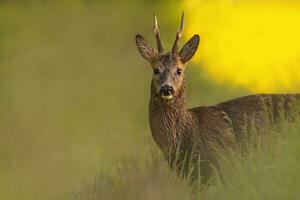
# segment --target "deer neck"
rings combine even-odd
[[[191,116],[189,112],[186,107],[185,94],[185,83],[183,82],[180,90],[177,95],[170,100],[162,99],[156,92],[152,82],[151,89],[151,93],[149,109],[149,119],[152,135],[155,141],[162,150],[162,151],[166,153],[170,151],[170,147],[178,142],[184,133],[186,125],[190,120]]]

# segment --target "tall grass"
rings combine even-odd
[[[104,170],[96,176],[94,183],[86,183],[74,189],[73,200],[123,199],[190,199],[229,199],[227,200],[239,199],[297,199],[300,194],[299,188],[300,184],[300,158],[299,154],[300,150],[300,124],[299,119],[295,125],[285,127],[277,134],[282,136],[272,139],[272,131],[268,137],[273,141],[266,141],[264,148],[256,148],[248,152],[247,157],[235,157],[230,173],[225,176],[225,182],[218,181],[213,184],[207,185],[201,185],[201,187],[193,187],[187,179],[181,179],[170,171],[166,163],[159,154],[153,154],[152,159],[143,165],[138,164],[134,161],[128,161],[119,163],[119,167],[106,171]]]

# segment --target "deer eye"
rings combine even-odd
[[[182,69],[178,68],[176,72],[178,74],[176,75],[181,75],[182,73]]]
[[[160,72],[158,68],[154,68],[153,71],[155,75],[158,75]]]

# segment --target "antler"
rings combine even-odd
[[[160,33],[159,31],[157,18],[155,13],[154,15],[154,26],[153,30],[155,34],[157,45],[158,50],[159,54],[163,54],[164,52],[160,37]]]
[[[180,25],[178,29],[176,37],[172,50],[172,55],[176,55],[178,52],[178,48],[179,40],[181,39],[184,28],[184,12],[182,12],[181,21]]]

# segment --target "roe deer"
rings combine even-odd
[[[196,51],[200,41],[200,37],[196,34],[190,38],[180,51],[178,51],[178,45],[181,38],[184,27],[184,13],[182,13],[181,21],[172,50],[169,52],[165,52],[162,45],[156,16],[154,16],[154,29],[157,45],[157,51],[140,35],[136,35],[136,43],[140,53],[151,65],[153,69],[153,76],[151,86],[151,93],[149,109],[149,119],[152,136],[171,166],[176,166],[176,170],[184,173],[180,175],[186,175],[190,173],[194,176],[201,175],[201,182],[206,183],[216,168],[217,171],[221,170],[221,165],[220,158],[229,157],[232,152],[238,149],[244,149],[247,144],[247,130],[253,126],[261,136],[266,131],[266,127],[269,123],[275,126],[282,115],[287,116],[292,112],[292,110],[300,99],[300,94],[258,94],[246,96],[231,100],[212,106],[205,106],[187,109],[185,99],[185,75],[186,63],[192,58]]]

